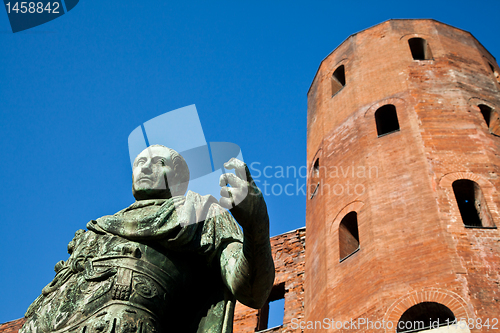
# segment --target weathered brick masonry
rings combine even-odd
[[[24,323],[26,321],[25,318],[21,318],[16,320],[5,323],[0,325],[0,332],[3,333],[17,333]]]
[[[291,324],[292,319],[304,320],[304,277],[305,255],[305,228],[301,228],[271,238],[272,252],[275,264],[276,274],[273,291],[270,298],[279,298],[284,295],[285,303],[285,309],[283,321],[283,325],[275,328],[271,328],[265,332],[301,332],[300,329],[292,329]],[[235,315],[233,331],[240,333],[256,332],[259,328],[259,318],[262,319],[262,311],[255,310],[247,307],[239,303],[236,304]],[[263,329],[267,326],[263,324],[260,328]],[[284,291],[282,295],[277,294]]]
[[[362,318],[372,321],[390,321],[395,326],[408,308],[425,310],[420,303],[427,302],[452,312],[454,317],[486,320],[500,317],[500,235],[495,226],[500,223],[499,197],[500,137],[496,137],[500,99],[497,62],[470,33],[432,20],[391,20],[351,36],[322,62],[308,93],[307,158],[310,175],[308,183],[312,196],[307,202],[307,231],[305,317],[307,321],[322,321],[327,318],[343,321]],[[460,179],[473,181],[473,207],[480,213],[483,227],[465,227],[452,186]],[[361,329],[325,329],[324,325],[309,329],[305,332],[353,332]],[[398,120],[395,125],[384,115],[388,105],[395,108]],[[381,128],[388,125],[391,130],[386,133],[377,128],[376,116]],[[341,261],[343,253],[350,248],[351,256]],[[385,330],[365,328],[362,332],[382,332]],[[352,211],[355,223],[344,219]],[[471,331],[489,331],[485,327]]]

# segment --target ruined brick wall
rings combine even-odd
[[[500,235],[497,228],[468,228],[464,226],[452,187],[454,180],[467,179],[477,183],[483,192],[482,207],[487,206],[494,225],[500,225],[499,173],[500,159],[500,138],[491,133],[496,131],[499,116],[493,113],[488,127],[478,105],[485,105],[500,112],[500,84],[496,75],[499,71],[496,61],[470,33],[432,20],[390,20],[350,37],[322,62],[308,93],[308,186],[312,198],[308,198],[306,215],[307,237],[305,296],[306,322],[321,321],[321,325],[309,327],[306,332],[345,332],[358,330],[327,328],[323,319],[332,319],[336,322],[353,320],[390,321],[395,325],[403,313],[413,305],[423,302],[433,302],[445,305],[457,318],[488,319],[500,317]],[[343,219],[350,212],[357,212],[359,249],[346,259],[340,260],[339,241]],[[378,137],[375,114],[380,107],[390,104],[395,106],[400,130]],[[409,46],[409,38],[423,38],[432,52],[428,59],[415,60]],[[338,91],[332,90],[332,74],[341,66],[345,68],[345,85]],[[395,329],[368,329],[363,332],[395,332]]]
[[[300,228],[271,238],[271,244],[276,273],[274,285],[277,290],[280,286],[284,286],[285,311],[284,312],[283,325],[275,328],[270,328],[265,332],[303,332],[299,329],[294,329],[296,325],[291,325],[294,318],[298,321],[303,320],[304,316],[304,277],[305,255],[305,242],[306,232],[305,228]],[[238,302],[236,306],[233,330],[236,333],[248,333],[258,331],[259,317],[259,310],[252,309],[245,306]]]
[[[0,333],[17,333],[24,323],[25,323],[26,319],[25,318],[22,318],[15,320],[2,324],[0,324]]]

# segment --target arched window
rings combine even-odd
[[[319,178],[319,159],[318,157],[315,161],[314,166],[313,164],[312,174],[313,178]]]
[[[491,117],[492,113],[492,109],[489,106],[481,104],[482,105],[478,105],[479,108],[487,126],[489,129]]]
[[[357,218],[357,214],[354,210],[345,216],[340,223],[339,228],[339,247],[340,261],[347,259],[350,255],[356,252],[359,248],[359,238]]]
[[[432,60],[432,53],[430,47],[425,39],[424,39],[416,37],[408,40],[409,46],[414,60]]]
[[[498,114],[490,107],[486,105],[482,104],[478,105],[478,106],[483,117],[488,128],[490,133],[497,136],[500,136],[500,120]]]
[[[397,114],[395,106],[391,104],[387,104],[379,108],[375,113],[375,118],[378,136],[381,136],[395,132],[400,130]]]
[[[436,329],[441,326],[451,326],[455,319],[455,316],[449,308],[439,303],[433,302],[423,302],[415,305],[406,310],[398,321],[396,332],[417,332],[432,329]]]
[[[340,65],[333,73],[331,79],[331,86],[332,91],[331,95],[333,96],[334,95],[344,87],[346,83],[345,76],[345,69],[344,65]]]
[[[494,76],[498,83],[499,82],[500,84],[500,75],[499,73],[490,62],[489,64],[490,68],[493,73]]]
[[[456,200],[463,222],[466,227],[494,227],[492,218],[487,206],[486,201],[480,187],[476,182],[466,179],[460,179],[453,182],[452,186]]]
[[[320,181],[320,168],[319,159],[318,157],[315,161],[311,170],[310,187],[310,199],[312,199],[317,193],[319,187]]]

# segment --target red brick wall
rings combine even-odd
[[[500,86],[488,64],[499,70],[495,60],[469,33],[432,20],[391,20],[351,36],[322,62],[308,94],[308,145],[307,158],[309,170],[319,156],[321,186],[316,195],[307,202],[306,223],[307,229],[305,321],[322,321],[326,318],[342,321],[361,318],[373,321],[397,320],[405,310],[421,301],[436,302],[446,305],[456,316],[487,319],[500,315],[500,235],[498,229],[468,229],[464,227],[451,187],[452,180],[467,178],[480,184],[495,225],[500,225],[499,196],[500,138],[489,133],[477,104],[486,104],[500,112]],[[339,224],[343,217],[352,210],[358,213],[360,250],[344,261],[339,262]],[[374,114],[377,109],[386,104],[396,105],[400,131],[377,138]],[[413,61],[407,40],[413,37],[425,38],[431,47],[433,60]],[[346,86],[331,97],[331,75],[339,65],[345,65]],[[346,329],[326,329],[320,331],[351,331]],[[319,332],[318,326],[305,332]],[[366,332],[385,331],[362,329]]]
[[[19,329],[20,329],[26,320],[25,318],[22,318],[15,320],[2,324],[0,324],[0,333],[17,333]]]
[[[276,274],[274,285],[284,284],[285,290],[285,308],[283,321],[283,325],[274,329],[265,332],[303,332],[299,329],[293,329],[298,325],[292,325],[292,321],[295,317],[296,321],[304,320],[304,277],[305,255],[305,228],[301,228],[271,238],[271,242],[272,252],[275,264]],[[258,316],[258,311],[237,303],[235,311],[234,325],[233,331],[239,333],[257,332]]]

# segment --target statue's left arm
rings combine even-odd
[[[274,282],[274,265],[272,257],[269,235],[269,219],[267,211],[267,207],[261,192],[255,184],[245,163],[233,158],[224,165],[227,169],[235,169],[235,174],[230,173],[222,175],[220,180],[221,194],[220,205],[230,211],[243,230],[244,239],[243,244],[236,242],[229,243],[223,250],[220,257],[221,273],[225,284],[240,303],[255,308],[260,308],[265,304]]]

